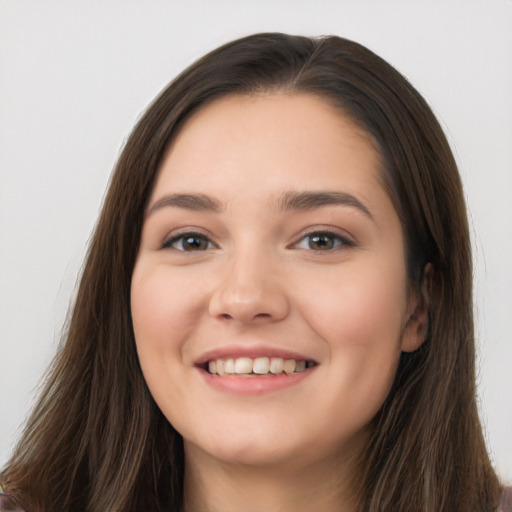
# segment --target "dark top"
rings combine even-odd
[[[18,506],[12,498],[7,494],[1,493],[0,491],[0,512],[26,512],[26,511]]]
[[[7,494],[0,492],[0,512],[28,512],[17,505],[14,499]],[[496,512],[512,512],[512,487],[506,487],[501,502]]]

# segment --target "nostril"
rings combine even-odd
[[[260,314],[256,314],[250,319],[252,320],[263,319],[267,319],[272,318],[272,315],[268,313],[258,313]],[[221,318],[225,320],[232,320],[236,318],[236,315],[234,316],[227,313],[224,313],[220,315],[220,319]]]
[[[210,315],[222,321],[236,321],[244,323],[257,321],[262,322],[266,321],[279,320],[285,317],[288,311],[288,303],[286,298],[281,290],[268,287],[243,285],[227,282],[220,285],[216,288],[211,297],[208,308]]]

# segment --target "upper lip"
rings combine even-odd
[[[298,352],[280,347],[261,345],[227,345],[209,350],[201,355],[201,356],[193,362],[197,366],[203,365],[213,360],[220,359],[244,357],[256,358],[261,357],[279,357],[285,359],[294,359],[297,361],[310,361],[316,363],[314,359]]]

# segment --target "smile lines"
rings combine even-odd
[[[284,359],[280,357],[259,357],[255,358],[245,357],[237,358],[219,358],[208,362],[205,369],[211,374],[222,376],[231,375],[278,375],[283,373],[289,375],[302,372],[305,370],[314,366],[312,361],[289,359]]]

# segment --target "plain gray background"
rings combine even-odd
[[[310,35],[335,34],[354,39],[382,55],[408,77],[432,105],[446,131],[464,178],[472,226],[475,255],[475,307],[479,353],[479,398],[489,446],[501,476],[512,483],[512,247],[512,0],[353,0],[257,0],[174,0],[86,0],[0,0],[0,392],[0,465],[6,461],[17,432],[33,400],[37,383],[55,350],[89,236],[94,225],[108,178],[123,142],[140,113],[166,83],[194,59],[226,41],[255,32],[278,31]]]

